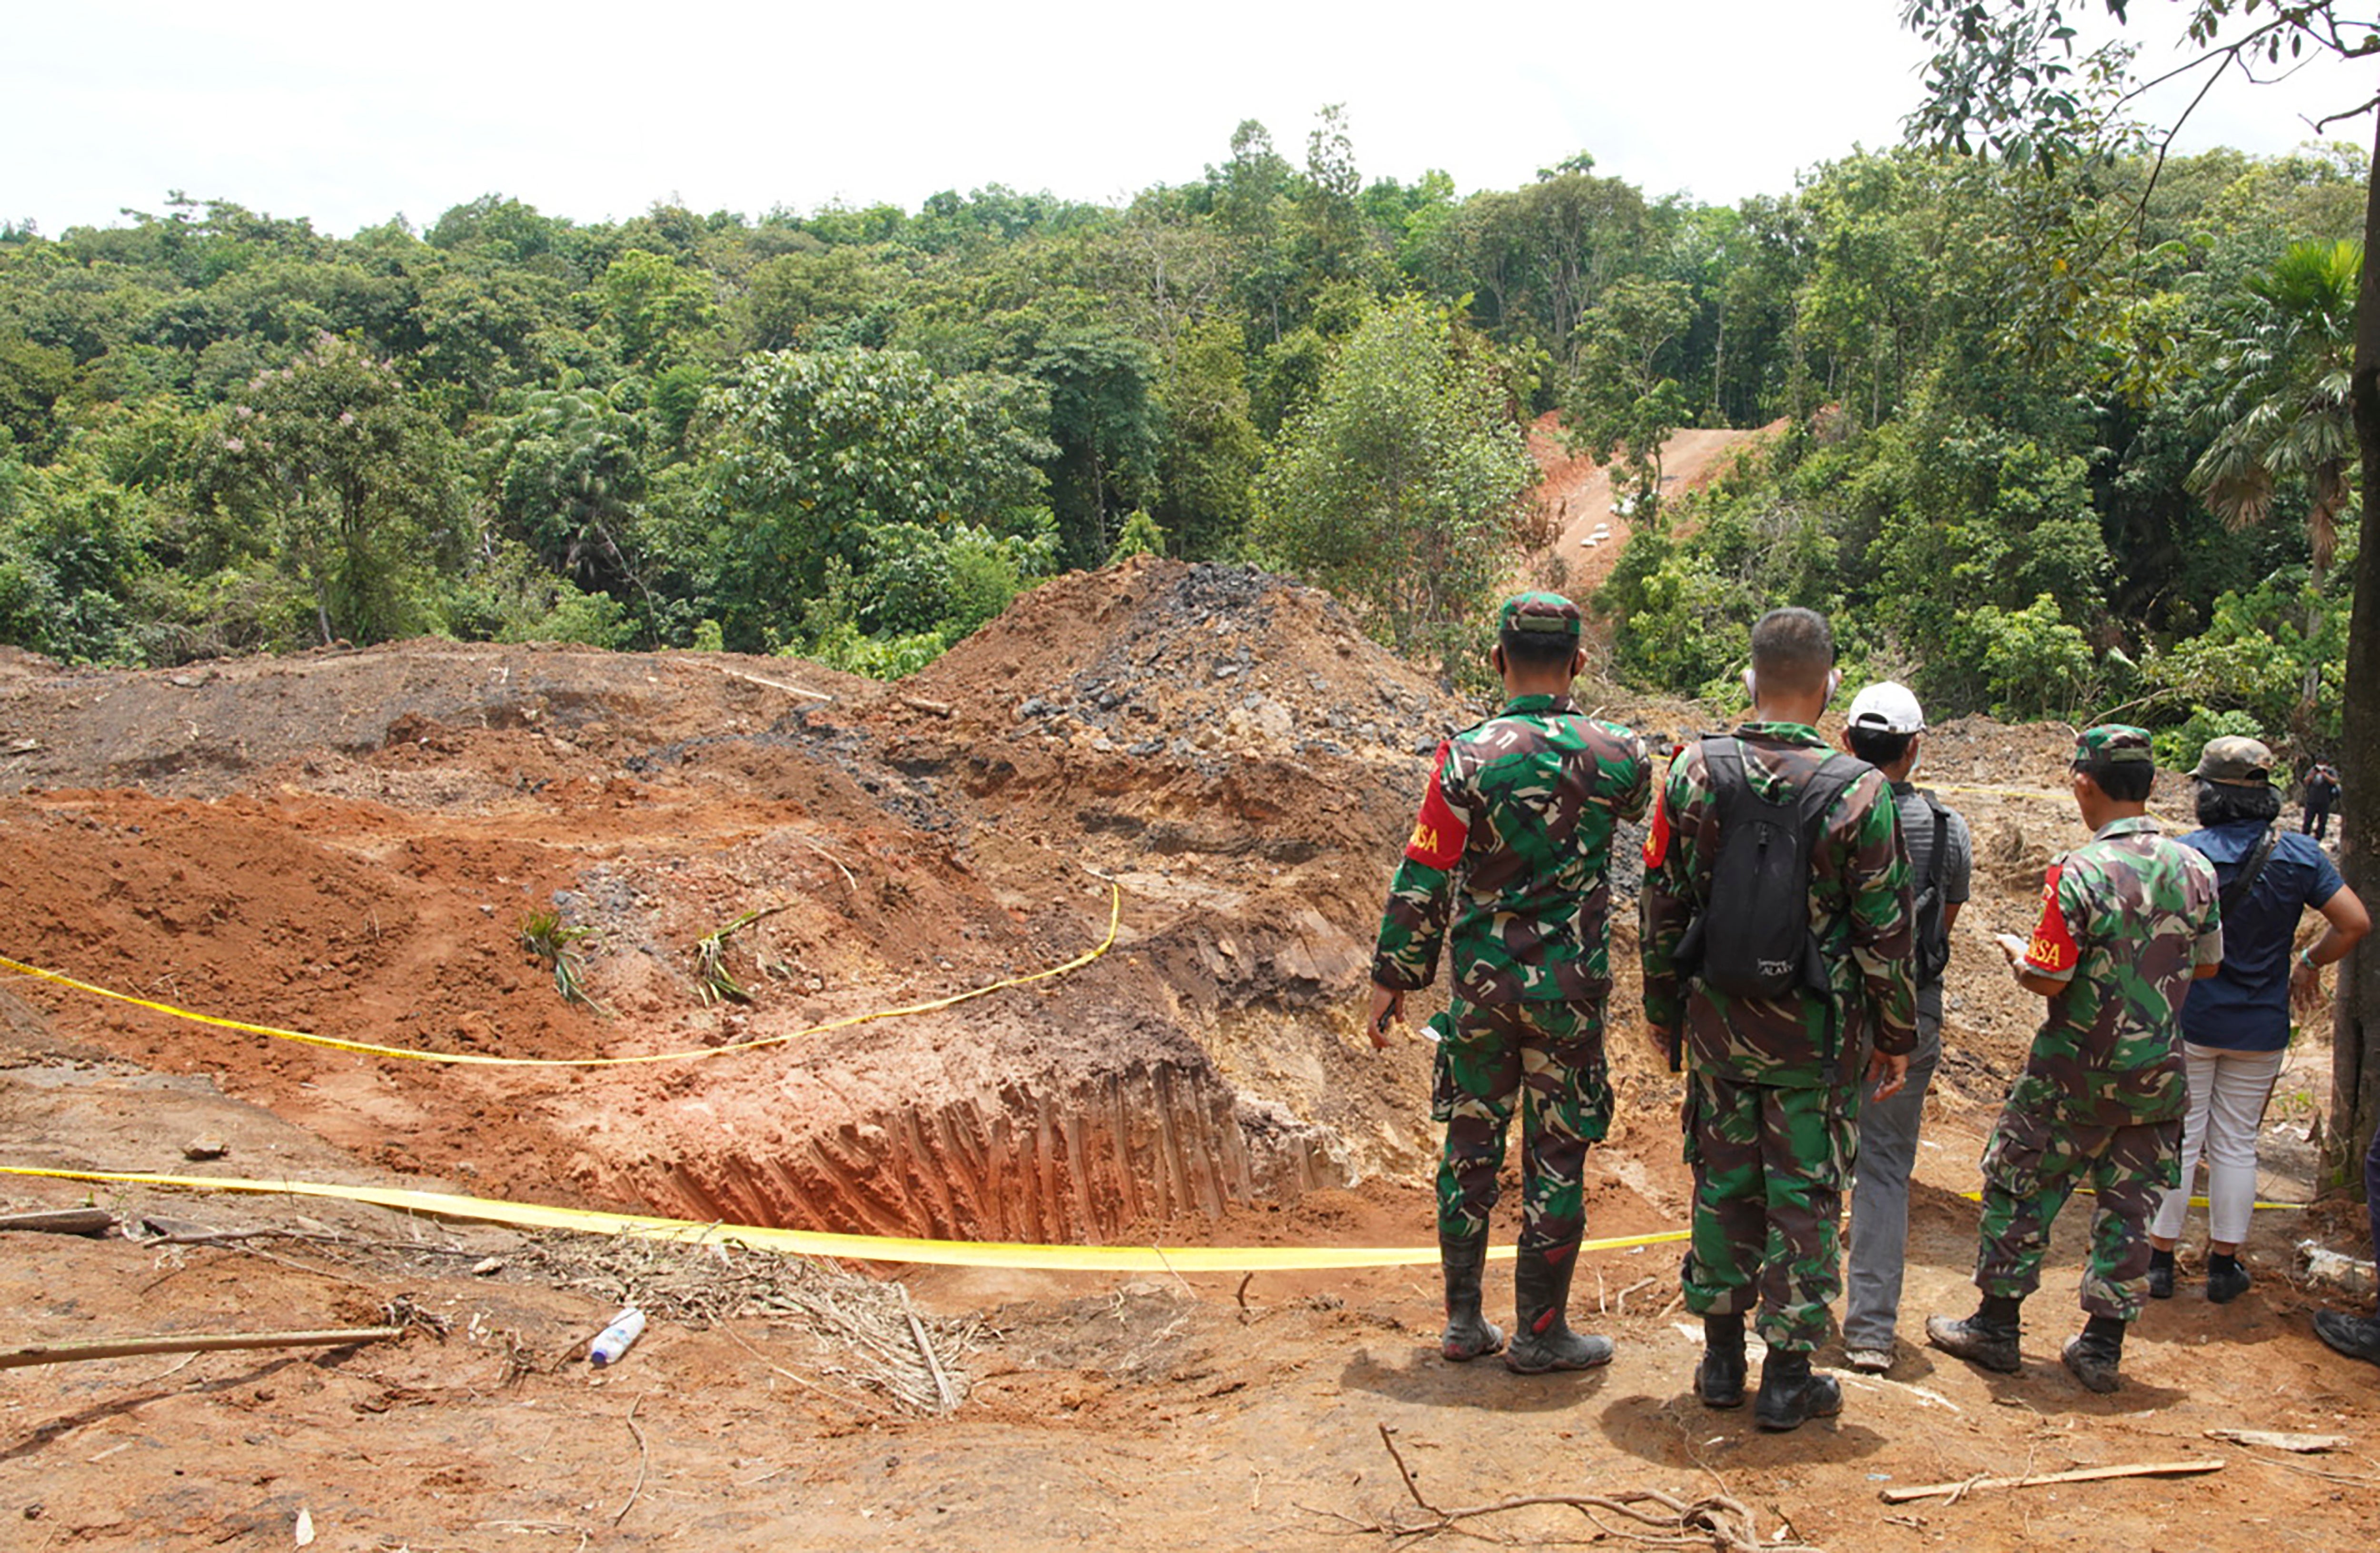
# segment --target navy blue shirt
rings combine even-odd
[[[2289,1037],[2289,984],[2293,963],[2292,946],[2301,911],[2325,904],[2343,883],[2332,861],[2310,836],[2282,828],[2262,871],[2243,901],[2223,912],[2223,962],[2217,975],[2193,983],[2180,1014],[2184,1037],[2195,1045],[2247,1051],[2272,1051],[2287,1047]],[[2219,884],[2228,887],[2263,835],[2268,822],[2250,819],[2195,831],[2180,839],[2215,863]]]

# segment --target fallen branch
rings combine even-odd
[[[234,1334],[192,1334],[65,1343],[33,1344],[0,1353],[0,1369],[157,1353],[259,1349],[298,1346],[340,1346],[386,1341],[401,1337],[406,1329],[400,1326],[358,1329]]]
[[[2380,1479],[2365,1475],[2331,1472],[2281,1457],[2271,1459],[2269,1464],[2331,1482],[2353,1485],[2368,1488],[2380,1487]]]
[[[642,1400],[642,1393],[631,1402],[625,1420],[640,1449],[639,1468],[636,1482],[626,1501],[613,1518],[612,1523],[616,1529],[636,1502],[645,1480],[650,1461],[650,1449],[645,1435],[635,1420],[636,1412]]]
[[[1937,1496],[1960,1496],[1976,1490],[2026,1487],[2131,1477],[2188,1475],[2220,1471],[2226,1463],[2220,1459],[2206,1461],[2155,1463],[2138,1463],[2119,1466],[2083,1468],[2052,1474],[1995,1478],[1982,1477],[1934,1484],[1883,1489],[1880,1496],[1885,1502],[1897,1504]]]
[[[1575,1509],[1606,1534],[1645,1545],[1710,1548],[1713,1553],[1823,1553],[1822,1549],[1796,1541],[1780,1540],[1787,1535],[1781,1528],[1775,1540],[1763,1539],[1755,1512],[1740,1501],[1719,1493],[1689,1502],[1655,1490],[1625,1490],[1610,1495],[1519,1495],[1488,1503],[1447,1509],[1426,1500],[1394,1442],[1392,1429],[1380,1423],[1379,1435],[1415,1504],[1432,1519],[1415,1525],[1392,1522],[1366,1524],[1335,1511],[1321,1511],[1355,1525],[1395,1537],[1415,1537],[1453,1528],[1461,1522],[1522,1509],[1549,1507]],[[1597,1509],[1625,1517],[1649,1529],[1645,1533],[1608,1526],[1591,1513]]]

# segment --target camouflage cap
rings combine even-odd
[[[2227,785],[2259,787],[2269,785],[2274,758],[2270,748],[2259,740],[2243,736],[2227,735],[2209,740],[2203,749],[2199,761],[2191,774],[2197,780]]]
[[[2154,755],[2149,733],[2140,727],[2122,724],[2101,724],[2086,729],[2077,736],[2072,763],[2077,767],[2098,768],[2138,762],[2154,764]]]
[[[1582,616],[1576,604],[1560,594],[1545,591],[1530,591],[1506,600],[1500,607],[1498,619],[1500,632],[1517,632],[1564,636],[1575,638],[1581,633]]]

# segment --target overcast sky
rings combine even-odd
[[[1796,173],[1852,151],[1893,144],[1918,94],[1919,44],[1898,26],[1901,0],[1708,0],[1672,8],[1632,0],[1521,0],[1457,8],[1239,0],[1132,6],[1075,0],[892,4],[692,0],[527,5],[505,0],[366,5],[17,0],[0,50],[0,95],[11,111],[0,167],[0,215],[53,234],[163,206],[168,190],[226,200],[343,236],[401,214],[419,226],[486,192],[584,222],[629,216],[662,200],[747,213],[885,201],[912,211],[932,191],[993,184],[1110,203],[1153,184],[1187,182],[1225,159],[1235,125],[1256,117],[1294,162],[1321,104],[1343,102],[1365,178],[1449,171],[1461,192],[1516,187],[1577,150],[1654,196],[1680,191],[1714,204],[1791,190]],[[2218,87],[2185,145],[2283,152],[2311,136],[2307,119],[2359,101],[2370,84],[2332,66],[2271,87]],[[2168,0],[2134,0],[2134,36],[2161,43],[2179,34],[2180,11]],[[2328,132],[2369,147],[2369,117]]]

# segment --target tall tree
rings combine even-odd
[[[1260,486],[1259,535],[1267,552],[1350,601],[1379,637],[1402,652],[1436,650],[1451,667],[1465,645],[1464,624],[1483,610],[1509,569],[1536,471],[1484,342],[1425,303],[1404,300],[1374,309],[1339,350],[1311,403],[1287,424]]]
[[[2251,276],[2228,349],[2214,367],[2223,390],[2208,410],[2218,430],[2189,477],[2189,485],[2229,528],[2250,528],[2270,517],[2277,491],[2293,486],[2304,499],[2310,551],[2308,636],[2316,632],[2324,587],[2336,547],[2338,517],[2352,499],[2351,473],[2358,455],[2350,393],[2354,344],[2354,309],[2362,260],[2358,244],[2293,244],[2265,274]],[[2318,665],[2308,663],[2295,721],[2301,738],[2311,728],[2319,682]]]
[[[321,640],[378,641],[427,628],[436,623],[429,599],[439,564],[455,561],[463,547],[455,498],[453,442],[441,424],[412,402],[391,362],[376,359],[349,341],[325,335],[288,367],[261,374],[218,419],[200,491],[273,533],[274,550],[312,602]]]
[[[1055,454],[1035,427],[1049,412],[1038,390],[1005,379],[941,379],[917,356],[896,351],[779,352],[749,360],[740,383],[721,396],[719,454],[720,504],[707,516],[715,598],[729,647],[767,651],[790,641],[799,601],[823,593],[830,562],[856,572],[868,565],[871,533],[904,523],[931,531],[993,523],[1038,499],[1043,479],[1035,463]]]
[[[1658,498],[1662,479],[1661,448],[1670,434],[1687,419],[1687,393],[1669,370],[1675,345],[1691,322],[1694,309],[1689,286],[1679,281],[1630,278],[1617,282],[1580,324],[1579,358],[1563,402],[1572,443],[1605,465],[1617,458],[1631,501],[1641,504]]]

